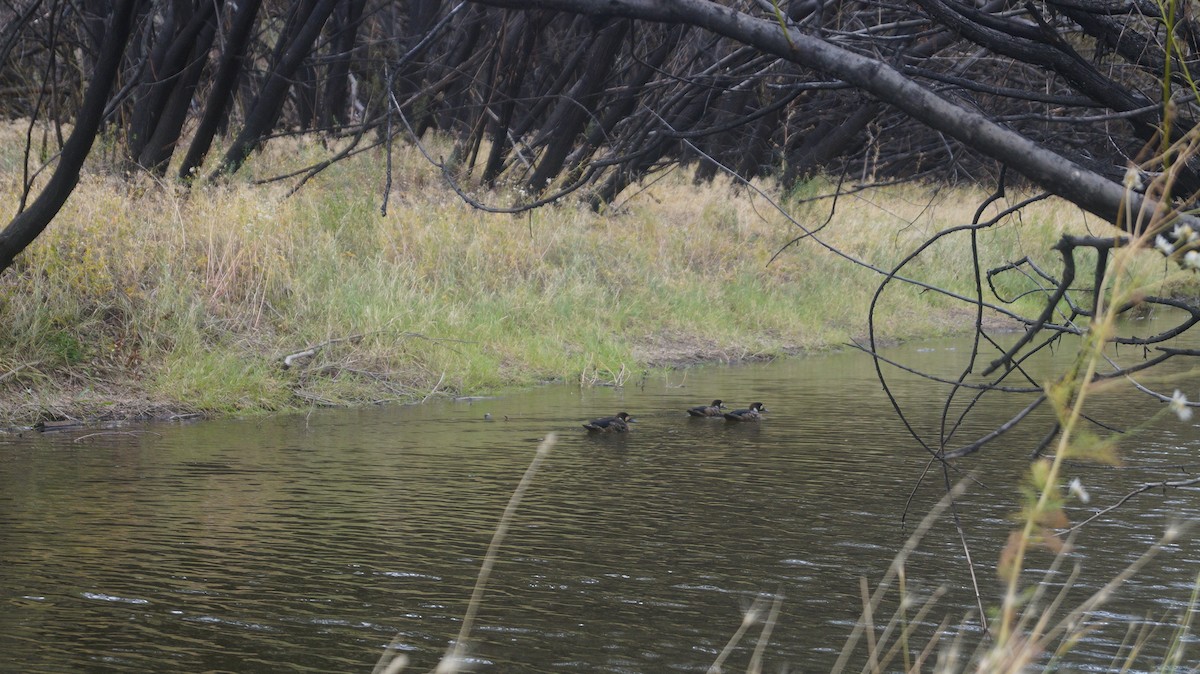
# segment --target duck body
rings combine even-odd
[[[621,412],[614,416],[597,419],[591,421],[583,424],[583,427],[591,433],[609,433],[614,432],[618,433],[629,432],[628,422],[634,421],[627,412]]]
[[[756,402],[751,404],[748,409],[733,410],[729,412],[725,412],[723,416],[728,421],[739,422],[754,421],[758,421],[762,418],[762,414],[768,411],[761,402]]]
[[[693,407],[688,409],[687,412],[691,417],[718,417],[722,416],[722,411],[725,407],[722,400],[718,399],[713,401],[710,405]]]

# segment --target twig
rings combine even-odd
[[[940,452],[941,457],[947,459],[959,458],[978,451],[982,446],[1002,435],[1013,428],[1038,407],[1047,399],[1045,394],[1035,398],[1032,402],[1010,419],[975,441],[953,450]]]
[[[950,482],[946,463],[942,461],[943,474],[947,495],[950,496],[950,510],[955,528],[958,534],[965,559],[965,564],[970,576],[971,584],[979,611],[980,625],[985,634],[988,630],[987,614],[983,604],[983,600],[966,536],[957,508],[957,499],[952,494],[954,489]]]
[[[1016,353],[1035,337],[1049,321],[1056,309],[1058,304],[1066,294],[1074,280],[1076,271],[1076,263],[1074,257],[1075,246],[1065,236],[1054,248],[1060,252],[1062,259],[1063,271],[1061,281],[1048,298],[1041,314],[1027,329],[1025,333],[1003,354],[992,362],[981,372],[981,376],[987,376],[1003,365],[1012,361]]]
[[[1124,504],[1135,496],[1157,488],[1174,488],[1192,486],[1200,483],[1200,477],[1186,480],[1175,481],[1165,480],[1160,482],[1144,484],[1126,495],[1112,505],[1098,511],[1090,517],[1067,529],[1065,531],[1072,532],[1101,517]]]
[[[978,245],[978,231],[971,230],[970,235],[975,296],[977,300],[975,306],[975,321],[971,353],[958,379],[946,397],[940,420],[941,425],[939,449],[944,450],[951,437],[961,426],[966,415],[983,394],[979,393],[963,412],[948,433],[946,427],[953,399],[972,371],[979,354],[981,340],[984,333],[983,322],[983,296]],[[978,225],[987,207],[1005,196],[1005,182],[1007,165],[1002,165],[996,191],[981,203],[973,216],[972,223]]]
[[[1021,393],[1030,394],[1042,392],[1042,388],[1037,386],[1019,387],[1009,387],[986,383],[981,384],[961,383],[956,380],[924,372],[902,364],[885,356],[868,346],[861,345],[853,341],[846,342],[845,346],[861,351],[875,359],[909,373],[934,382],[953,385],[958,384],[961,388],[965,388],[983,391],[997,391],[1009,393]]]

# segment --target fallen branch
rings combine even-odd
[[[99,436],[108,436],[112,435],[137,437],[146,434],[150,434],[161,438],[161,434],[150,431],[104,431],[84,435],[77,437],[72,440],[73,443],[78,443],[84,440]]]
[[[1169,487],[1175,488],[1192,486],[1200,483],[1200,477],[1176,481],[1166,480],[1159,482],[1144,484],[1126,495],[1112,505],[1098,511],[1090,517],[1064,531],[1070,532],[1074,531],[1112,511],[1123,505],[1135,496],[1157,488],[1165,489]]]
[[[37,423],[34,428],[39,431],[44,433],[75,429],[84,426],[84,422],[81,420],[69,419],[42,421]]]
[[[363,339],[364,334],[357,334],[346,337],[332,339],[316,345],[310,346],[303,350],[285,356],[282,360],[284,369],[290,369],[295,362],[300,359],[313,357],[321,350],[330,345],[343,342],[357,343]]]

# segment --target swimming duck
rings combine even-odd
[[[582,425],[590,432],[596,433],[619,432],[617,433],[627,432],[629,429],[628,423],[634,421],[627,412],[621,412],[614,416],[593,420]]]
[[[755,402],[747,409],[734,410],[723,414],[724,418],[728,421],[757,421],[761,419],[763,413],[768,411],[761,402]]]
[[[687,411],[690,416],[697,417],[718,417],[722,415],[722,411],[725,407],[722,400],[718,399],[712,401],[711,405],[705,406],[690,407]]]

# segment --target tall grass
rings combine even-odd
[[[139,176],[117,176],[100,163],[91,167],[56,221],[0,280],[0,417],[14,423],[65,415],[99,416],[163,410],[232,413],[424,398],[431,394],[479,393],[555,379],[612,384],[623,373],[675,362],[763,357],[838,346],[863,333],[867,303],[878,277],[805,240],[767,263],[798,231],[763,200],[722,186],[696,186],[680,172],[624,196],[618,207],[601,216],[572,201],[516,217],[479,212],[462,203],[413,149],[398,148],[389,213],[380,215],[383,178],[378,154],[341,162],[288,198],[289,183],[254,186],[246,179],[185,189]],[[983,193],[903,187],[843,198],[822,236],[841,250],[886,267],[942,226],[967,222]],[[1102,227],[1061,203],[1045,202],[981,235],[985,254],[996,264],[1026,255],[1045,256],[1062,231]],[[963,330],[967,308],[914,291],[893,293],[877,322],[885,336],[901,340]],[[966,290],[970,285],[966,239],[939,244],[906,271],[936,285]],[[326,154],[319,144],[277,142],[253,160],[249,177],[285,172]],[[0,219],[13,216],[22,176],[16,156],[0,156]],[[823,222],[828,200],[793,207],[801,222]],[[832,190],[819,180],[804,188],[814,194]],[[284,356],[310,350],[284,369]]]

